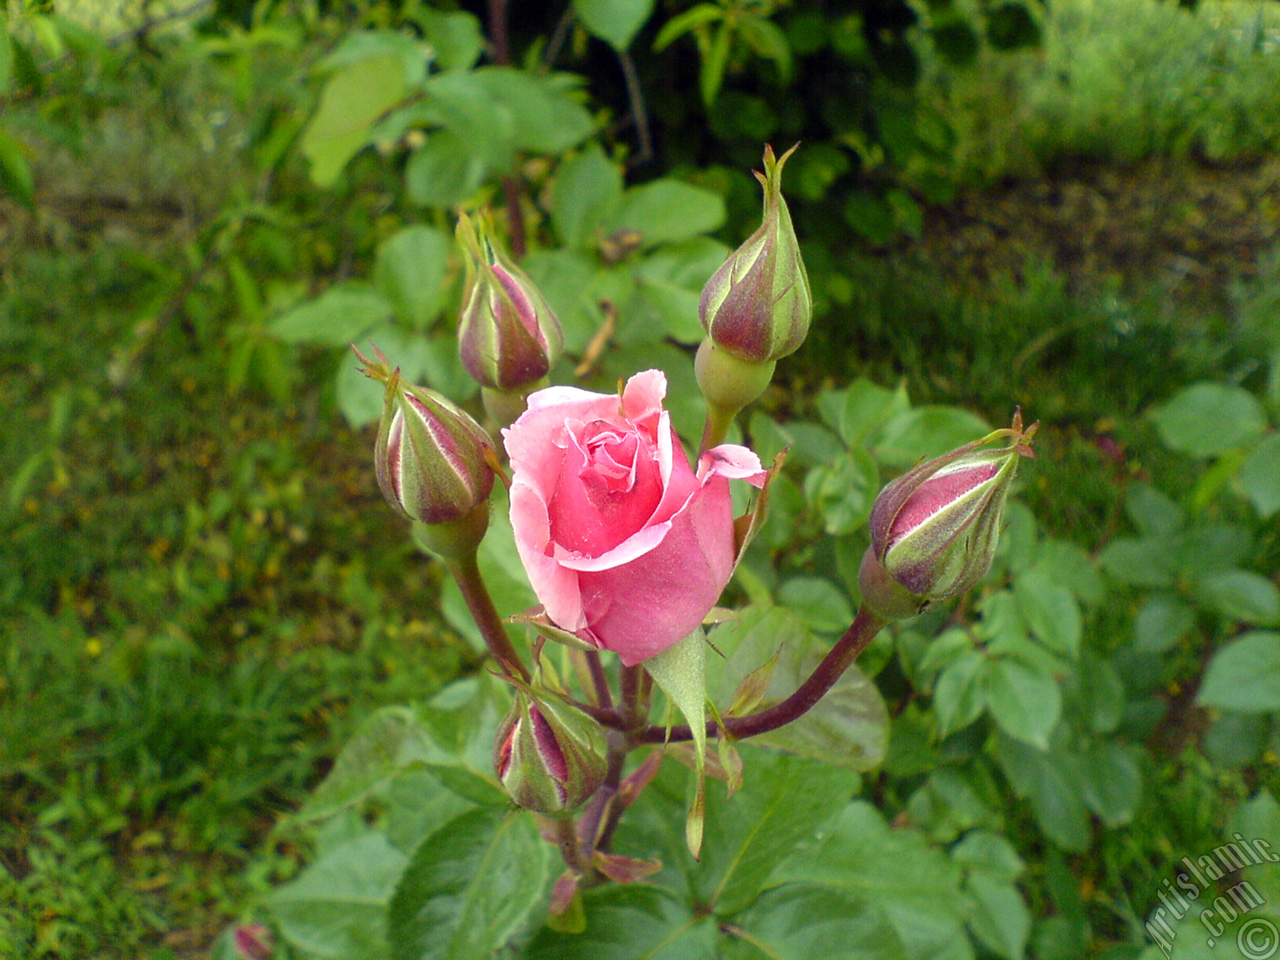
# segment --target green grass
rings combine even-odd
[[[42,222],[21,217],[0,254],[0,402],[7,419],[0,439],[0,843],[0,956],[92,958],[196,956],[263,891],[303,860],[285,823],[360,718],[379,705],[423,697],[476,661],[441,625],[435,608],[441,573],[418,556],[376,492],[370,462],[372,435],[344,429],[326,390],[332,357],[282,353],[286,395],[227,390],[228,329],[247,329],[233,276],[220,261],[165,312],[214,243],[203,215],[252,207],[267,178],[252,152],[206,150],[236,141],[261,105],[228,78],[189,61],[100,77],[77,145],[40,109],[5,116],[53,145],[41,174],[57,186]],[[1260,345],[1273,344],[1280,256],[1243,264],[1229,296],[1212,309],[1171,297],[1159,278],[1074,276],[1043,250],[1028,250],[1020,265],[967,284],[923,256],[839,260],[850,299],[832,308],[801,353],[782,364],[802,406],[818,386],[864,373],[887,385],[904,378],[917,402],[960,403],[1002,422],[1016,403],[1046,423],[1025,494],[1047,530],[1092,548],[1124,527],[1117,491],[1140,475],[1178,479],[1189,467],[1161,453],[1142,412],[1190,380],[1213,377],[1267,390]],[[1072,155],[1119,162],[1151,153],[1236,158],[1278,146],[1280,60],[1262,7],[1206,4],[1199,15],[1119,0],[1057,0],[1043,51],[1005,69],[980,68],[941,92],[961,123],[967,169],[982,177],[1024,172]],[[355,197],[350,223],[321,223],[327,202],[286,179],[271,224],[253,220],[224,241],[262,274],[265,293],[318,281],[372,246],[384,197]],[[1164,792],[1159,814],[1106,842],[1106,860],[1089,873],[1099,886],[1148,898],[1160,879],[1144,853],[1161,846],[1191,852],[1216,843],[1220,798],[1243,795],[1241,775],[1210,771],[1193,753],[1183,785]],[[121,212],[90,189],[108,173],[131,190]],[[1012,91],[1018,109],[1007,112],[993,90]],[[1117,927],[1123,904],[1095,908]],[[1126,448],[1121,460],[1108,459],[1104,439]],[[274,62],[282,86],[294,74]],[[73,83],[58,103],[77,103]]]
[[[440,574],[409,545],[406,530],[384,506],[371,473],[372,433],[346,430],[323,389],[302,387],[282,403],[251,387],[234,394],[227,387],[225,330],[239,308],[220,264],[192,285],[176,311],[165,310],[199,261],[201,217],[235,205],[255,188],[257,172],[244,156],[225,157],[214,174],[192,134],[191,113],[153,109],[152,70],[168,71],[195,114],[219,98],[218,80],[179,62],[119,65],[96,86],[115,91],[80,118],[82,140],[44,155],[48,206],[38,221],[10,207],[0,297],[0,392],[7,423],[0,435],[0,783],[0,957],[113,958],[195,956],[273,880],[294,870],[301,853],[279,828],[319,778],[355,723],[378,705],[424,697],[475,662],[466,645],[444,632],[434,609]],[[250,222],[230,238],[261,270],[308,262],[290,247],[283,258],[263,249],[282,234]],[[330,357],[284,356],[292,383],[331,382]],[[55,142],[59,125],[30,110],[20,121]]]
[[[1027,174],[1059,162],[1085,157],[1123,164],[1151,156],[1194,156],[1217,162],[1257,158],[1280,146],[1280,102],[1274,94],[1280,86],[1280,9],[1263,0],[1203,0],[1194,12],[1156,0],[1053,0],[1044,16],[1042,48],[1015,55],[987,51],[970,70],[938,72],[932,87],[933,96],[958,129],[956,158],[963,175],[984,181]]]

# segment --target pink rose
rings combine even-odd
[[[521,560],[550,620],[600,648],[614,651],[628,667],[662,652],[692,632],[716,602],[737,563],[728,478],[745,479],[760,487],[765,476],[757,456],[743,446],[724,444],[703,454],[694,473],[662,407],[667,380],[661,371],[647,370],[630,378],[621,397],[556,386],[530,394],[527,411],[503,434],[514,476],[510,494],[511,519]]]

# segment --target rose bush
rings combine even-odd
[[[649,370],[631,377],[620,396],[597,394],[570,387],[553,387],[530,394],[527,411],[503,434],[512,469],[511,519],[521,560],[547,616],[559,627],[600,648],[614,651],[628,667],[662,652],[692,632],[716,602],[738,559],[728,479],[744,479],[760,487],[766,477],[757,456],[745,447],[725,443],[705,452],[693,470],[662,406],[667,380],[661,371]]]

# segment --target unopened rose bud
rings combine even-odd
[[[270,960],[273,954],[273,938],[269,929],[260,924],[251,924],[236,928],[233,933],[232,940],[237,956],[243,960]]]
[[[357,352],[367,375],[386,384],[384,408],[375,448],[375,466],[378,483],[385,498],[402,516],[430,525],[450,524],[474,515],[487,500],[494,484],[496,455],[490,435],[467,414],[435,391],[403,383],[397,369],[392,371],[381,353],[377,354],[379,362],[373,364]]]
[[[560,352],[564,338],[557,318],[530,278],[494,246],[484,217],[473,219],[464,214],[460,216],[456,234],[463,250],[466,272],[459,335],[459,352],[464,369],[488,391],[526,393],[542,384]]]
[[[709,339],[720,349],[741,360],[756,363],[771,363],[794,352],[805,339],[811,318],[812,302],[809,281],[787,206],[781,194],[781,170],[795,147],[776,159],[771,147],[766,146],[764,156],[765,174],[756,174],[764,188],[764,210],[762,226],[730,256],[704,287],[699,304],[700,319]]]
[[[510,797],[520,806],[545,815],[555,815],[573,810],[598,790],[604,780],[607,769],[605,738],[600,726],[593,718],[552,695],[536,695],[518,689],[514,706],[497,728],[494,752],[495,772]]]
[[[1021,456],[1032,456],[1030,445],[1037,425],[1023,432],[1020,413],[1015,413],[1012,428],[997,431],[934,460],[921,463],[885,487],[873,506],[869,523],[871,541],[858,577],[864,602],[878,615],[892,619],[915,615],[929,603],[955,598],[977,584],[987,572],[994,556],[1006,501]],[[996,449],[986,448],[998,439],[1008,439],[1008,446]]]

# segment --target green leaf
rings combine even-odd
[[[1261,517],[1265,519],[1280,511],[1280,433],[1273,433],[1256,445],[1240,467],[1240,482],[1246,494]]]
[[[1014,881],[1025,872],[1025,864],[1012,844],[1004,835],[986,830],[973,830],[966,834],[951,850],[951,858],[969,873],[982,873],[1010,882]]]
[[[428,50],[411,35],[390,30],[366,29],[347,32],[337,47],[319,62],[320,70],[328,72],[339,71],[355,64],[392,55],[400,61],[406,85],[412,87],[421,83],[426,74]]]
[[[880,488],[879,472],[872,456],[863,447],[853,447],[846,451],[836,450],[832,461],[808,472],[805,477],[805,493],[815,512],[822,517],[824,531],[833,536],[840,536],[855,532],[867,523],[876,496]]]
[[[1242,388],[1214,383],[1199,383],[1182,390],[1166,403],[1154,409],[1151,414],[1163,442],[1171,449],[1196,457],[1216,456],[1245,445],[1261,435],[1266,427],[1265,415],[1258,401]]]
[[[808,628],[825,633],[842,633],[853,620],[853,611],[845,594],[828,579],[816,577],[795,577],[783,584],[777,591],[779,603],[789,608]]]
[[[605,319],[599,304],[591,298],[593,283],[599,271],[598,265],[582,253],[574,250],[561,249],[552,251],[538,251],[527,257],[522,266],[555,311],[564,332],[566,353],[580,355]]]
[[[1168,538],[1148,538],[1118,537],[1111,541],[1099,554],[1099,561],[1104,570],[1117,580],[1137,586],[1156,588],[1173,586],[1181,558],[1180,544]]]
[[[966,771],[954,766],[939,766],[931,772],[924,784],[908,797],[907,813],[912,822],[916,823],[937,842],[950,843],[967,831],[975,828],[1002,829],[1002,815],[992,804],[990,781],[974,769]]]
[[[1195,626],[1194,610],[1176,595],[1167,593],[1153,593],[1147,597],[1135,617],[1134,624],[1134,642],[1138,650],[1153,653],[1163,653],[1177,646],[1180,640],[1191,633]]]
[[[455,792],[444,787],[439,780],[425,769],[410,768],[395,775],[378,793],[385,818],[385,830],[389,842],[408,856],[414,853],[425,838],[448,822],[473,808],[473,804]]]
[[[821,832],[828,821],[839,813],[859,784],[859,774],[826,763],[749,747],[745,741],[742,750],[745,765],[744,786],[730,800],[719,787],[709,792],[703,861],[691,878],[700,896],[721,914],[728,915],[751,905],[778,864],[790,858],[809,859],[809,854],[797,847]]]
[[[728,932],[729,941],[721,950],[726,960],[828,960],[837,956],[842,960],[907,960],[916,956],[908,952],[885,912],[866,897],[849,890],[811,884],[793,884],[767,891]]]
[[[13,44],[9,34],[8,24],[6,21],[0,29],[0,94],[8,94],[12,83],[14,71],[14,62]]]
[[[662,26],[657,35],[652,48],[654,52],[660,52],[681,36],[702,26],[724,19],[724,9],[714,3],[700,3],[673,17]]]
[[[967,65],[975,59],[980,49],[980,41],[973,27],[959,16],[954,16],[934,25],[930,30],[930,34],[937,49],[948,63],[959,66]]]
[[[489,956],[519,930],[536,906],[541,903],[551,874],[550,848],[541,838],[531,814],[480,808],[452,820],[422,842],[403,874],[388,909],[388,932],[393,960],[468,960]]]
[[[938,719],[938,735],[945,737],[973,723],[987,707],[987,689],[985,681],[986,656],[971,649],[946,666],[941,672],[936,683],[933,697]]]
[[[311,795],[297,815],[300,821],[322,819],[358,802],[410,765],[425,759],[432,753],[429,736],[412,710],[401,706],[390,706],[375,712],[364,722],[351,740],[342,750],[329,773]]]
[[[711,108],[717,99],[724,77],[731,49],[733,33],[730,23],[725,19],[721,19],[710,44],[699,44],[702,57],[699,76],[700,90],[705,108]]]
[[[1031,928],[1031,915],[1017,888],[1012,882],[984,873],[978,873],[969,877],[966,883],[966,891],[975,903],[975,910],[968,923],[977,939],[998,955],[1009,960],[1022,960]]]
[[[434,53],[434,61],[443,70],[466,70],[474,65],[483,49],[484,38],[479,20],[472,14],[460,11],[448,12],[424,7],[417,9],[413,16],[422,27],[424,34]]]
[[[1197,696],[1197,702],[1205,706],[1245,713],[1266,713],[1280,710],[1280,633],[1257,631],[1248,633],[1224,646],[1211,660]]]
[[[1142,535],[1152,537],[1165,536],[1175,533],[1185,525],[1185,514],[1181,507],[1172,499],[1150,484],[1139,484],[1131,488],[1125,498],[1125,509]]]
[[[658,887],[636,885],[620,886],[612,885],[587,892],[584,897],[587,927],[583,932],[574,934],[562,933],[543,927],[523,954],[524,960],[716,960],[718,932],[715,917],[701,913],[695,914],[688,905],[666,890]]]
[[[332,185],[347,162],[366,144],[371,127],[380,116],[403,100],[409,90],[400,56],[389,53],[380,56],[359,60],[344,67],[327,80],[316,112],[302,135],[300,146],[303,154],[311,163],[312,181],[323,188]]]
[[[1141,799],[1142,787],[1141,771],[1131,752],[1115,741],[1102,741],[1094,744],[1083,755],[1080,769],[1082,777],[1083,797],[1090,808],[1110,828],[1120,827],[1132,821]]]
[[[784,31],[771,21],[761,16],[744,11],[740,15],[737,23],[739,36],[758,56],[771,61],[776,65],[780,82],[788,84],[793,68],[792,51]]]
[[[0,129],[0,190],[7,193],[20,203],[30,208],[34,203],[34,179],[22,144]]]
[[[330,851],[291,882],[273,892],[266,901],[279,932],[296,948],[322,960],[368,960],[388,954],[386,911],[393,890],[406,865],[407,859],[379,833],[369,832]]]
[[[1280,626],[1280,589],[1269,579],[1251,571],[1233,568],[1212,573],[1192,583],[1192,591],[1197,601],[1229,619],[1260,626]]]
[[[1044,574],[1052,581],[1067,587],[1081,603],[1092,605],[1100,603],[1105,598],[1106,588],[1093,560],[1086,551],[1073,543],[1052,538],[1046,538],[1038,545],[1033,570]]]
[[[620,53],[625,52],[636,34],[648,19],[654,7],[654,0],[573,0],[573,8],[584,25],[591,34],[604,40]]]
[[[840,436],[849,447],[862,446],[871,435],[887,421],[909,409],[909,402],[904,389],[890,390],[879,386],[860,376],[843,393],[843,403],[838,423],[834,424]]]
[[[1212,724],[1202,740],[1204,753],[1215,766],[1230,770],[1239,770],[1256,762],[1266,747],[1271,733],[1270,715],[1266,714],[1223,712],[1213,719]]]
[[[988,705],[993,717],[1005,733],[1041,749],[1047,749],[1049,738],[1061,714],[1061,694],[1056,680],[1051,676],[1013,658],[999,658],[991,661],[986,672]]]
[[[705,804],[706,705],[707,691],[705,664],[705,635],[700,627],[671,648],[644,662],[644,668],[671,701],[682,713],[692,732],[697,766],[695,796],[686,825],[686,841],[695,859],[699,854],[703,839]]]
[[[1110,662],[1092,654],[1088,654],[1082,661],[1078,672],[1077,695],[1081,711],[1090,730],[1095,734],[1104,735],[1115,731],[1123,719],[1125,707],[1125,692],[1123,682]]]
[[[1275,852],[1276,838],[1280,836],[1280,806],[1269,789],[1264,787],[1238,809],[1235,819],[1234,830],[1250,840],[1266,839],[1271,846],[1271,853]],[[1243,878],[1256,885],[1266,898],[1274,917],[1280,899],[1280,862],[1268,860],[1264,857],[1262,862],[1246,867]]]
[[[957,940],[966,941],[963,924],[969,912],[960,895],[960,870],[916,828],[891,829],[871,803],[856,800],[845,807],[832,827],[816,845],[803,847],[781,864],[772,881],[806,881],[839,891],[880,908],[892,924],[912,960],[928,960],[933,957],[956,956],[948,951]],[[844,958],[845,953],[839,949],[827,956]],[[792,889],[791,885],[779,887],[779,893]]]
[[[889,728],[888,710],[876,685],[856,665],[848,668],[832,688],[818,703],[799,719],[781,728],[753,738],[753,742],[856,771],[873,770],[882,763],[886,753]],[[807,674],[800,676],[790,670],[783,670],[790,674],[787,691],[796,689]],[[776,682],[771,688],[776,700],[778,688]],[[809,665],[816,666],[816,659]]]
[[[1069,852],[1084,852],[1090,845],[1089,814],[1083,798],[1082,780],[1077,759],[1059,750],[1051,754],[1036,749],[1007,736],[1001,736],[997,742],[996,757],[1017,794],[1029,800],[1040,828],[1048,838]]]
[[[590,113],[571,93],[582,81],[569,74],[541,75],[509,67],[485,67],[472,73],[457,75],[457,82],[475,84],[488,99],[490,109],[503,114],[503,129],[511,130],[512,146],[516,149],[541,154],[561,154],[585,140],[592,132],[594,126]],[[481,129],[475,133],[489,134]],[[507,117],[512,126],[506,127]]]
[[[376,344],[401,371],[405,381],[431,386],[452,397],[466,396],[452,389],[452,382],[438,383],[430,374],[434,371],[433,356],[433,341],[394,323],[384,323],[363,332],[360,339],[364,344]],[[345,354],[340,357],[336,380],[337,405],[350,425],[357,428],[378,421],[384,409],[385,387],[359,372],[360,366],[353,354]],[[456,339],[448,338],[451,368],[457,369]]]
[[[664,178],[628,191],[615,215],[608,222],[608,230],[628,229],[637,231],[641,235],[643,244],[649,246],[688,240],[717,229],[723,224],[725,217],[724,201],[717,194],[674,179]]]
[[[996,50],[1010,50],[1038,44],[1040,40],[1040,29],[1027,8],[1025,0],[1004,0],[989,11],[987,18],[986,31],[988,41]]]
[[[990,427],[984,420],[965,410],[947,406],[919,406],[899,414],[886,423],[873,440],[873,451],[877,460],[885,466],[896,468],[909,467],[920,459],[938,456],[983,436],[990,432]]]
[[[877,194],[865,189],[857,189],[847,197],[843,210],[843,214],[846,221],[853,229],[873,244],[884,244],[893,238],[895,230],[895,220],[893,208]]]
[[[411,202],[423,206],[447,208],[462,203],[476,191],[484,181],[490,168],[485,156],[474,151],[465,138],[448,130],[432,132],[425,144],[410,157],[405,170],[405,183],[406,195]]]
[[[419,709],[419,716],[430,734],[434,752],[423,764],[440,782],[461,796],[480,804],[508,806],[509,799],[497,781],[492,765],[493,738],[497,724],[508,703],[506,687],[496,690],[500,682],[486,675],[455,681]]]
[[[729,252],[725,246],[709,238],[701,237],[687,242],[662,247],[644,258],[639,264],[636,273],[640,303],[633,302],[630,309],[648,307],[667,336],[678,342],[690,344],[699,342],[704,336],[699,317],[698,305],[703,286],[724,261]]]
[[[1034,569],[1014,579],[1014,591],[1022,616],[1031,632],[1052,650],[1072,660],[1079,656],[1083,633],[1083,620],[1079,606],[1069,590],[1051,579],[1045,572]]]
[[[577,156],[563,163],[558,169],[552,191],[552,220],[558,236],[567,248],[593,246],[599,226],[614,214],[622,199],[623,181],[619,167],[607,158],[598,143],[592,142]]]
[[[452,247],[451,239],[436,228],[423,225],[412,225],[400,230],[386,239],[380,246],[374,268],[374,278],[379,288],[395,307],[398,315],[417,331],[425,330],[439,314],[444,304],[443,284]]]
[[[285,342],[324,346],[344,346],[360,340],[370,329],[391,318],[393,307],[380,292],[363,283],[345,282],[330,287],[318,297],[286,311],[270,323],[269,330],[276,337]]]

